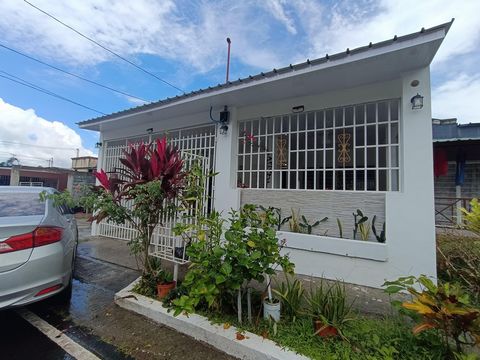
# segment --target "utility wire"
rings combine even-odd
[[[39,145],[28,143],[17,142],[17,141],[0,140],[0,143],[15,145],[20,145],[32,147],[45,148],[49,149],[64,150],[77,150],[77,148],[61,147],[48,146],[44,145]]]
[[[120,90],[115,89],[97,82],[88,79],[81,76],[62,69],[55,66],[47,63],[35,58],[16,50],[4,45],[0,43],[0,47],[4,48],[17,54],[44,65],[69,75],[87,82],[109,90],[126,96],[140,100],[144,102],[151,102],[141,98],[127,93]]]
[[[185,91],[165,80],[159,77],[153,73],[141,67],[110,49],[72,27],[49,13],[26,0],[24,2],[39,11],[48,16],[62,25],[68,28],[84,38],[95,44],[111,54],[128,63],[143,72],[170,86],[183,93],[185,93]]]
[[[7,152],[1,151],[0,152],[0,153],[7,154],[13,155],[11,156],[17,158],[22,158],[31,159],[40,160],[49,161],[50,159],[34,157],[22,155],[19,155]]]
[[[75,101],[57,94],[36,85],[28,82],[20,78],[1,70],[0,71],[2,73],[6,75],[0,75],[0,77],[7,79],[11,81],[33,89],[51,96],[71,103],[89,110],[98,113],[102,115],[107,115],[100,111],[79,103]]]

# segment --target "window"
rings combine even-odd
[[[399,99],[376,102],[315,111],[297,114],[291,114],[243,121],[239,123],[237,179],[239,188],[254,188],[325,190],[388,191],[399,191]]]
[[[7,192],[3,193],[0,193],[0,217],[27,216],[44,215],[45,211],[45,203],[40,201],[39,193],[32,193]]]

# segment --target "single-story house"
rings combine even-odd
[[[71,191],[73,184],[73,180],[74,170],[55,167],[40,167],[30,166],[14,165],[11,167],[0,167],[0,185],[23,186],[40,186],[51,187],[56,189],[62,191],[67,189]]]
[[[299,274],[343,280],[350,283],[380,288],[384,280],[412,274],[436,277],[435,230],[431,110],[430,65],[452,22],[354,49],[217,85],[78,123],[81,128],[101,132],[98,167],[110,171],[120,164],[118,159],[128,143],[152,140],[166,135],[180,148],[203,159],[205,166],[213,168],[218,173],[210,191],[215,209],[226,213],[248,202],[280,209],[283,218],[297,211],[311,222],[329,217],[308,234],[291,232],[286,222],[278,236],[287,242],[283,251],[289,252]],[[166,227],[156,234],[153,246],[156,255],[176,261],[173,249],[179,245]],[[118,226],[104,222],[92,229],[95,234],[128,239],[132,234],[128,226]],[[353,239],[354,219],[358,208],[368,219]],[[378,241],[371,230],[374,216]],[[380,236],[385,223],[385,237]]]
[[[434,173],[435,209],[437,226],[454,226],[462,223],[462,215],[461,208],[469,208],[469,203],[471,199],[480,197],[480,123],[458,124],[456,119],[432,119],[433,133],[434,163]]]

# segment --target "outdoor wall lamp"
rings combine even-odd
[[[416,95],[411,98],[412,109],[422,109],[423,107],[423,99],[425,98],[418,93]]]
[[[102,142],[98,142],[95,144],[95,148],[99,148],[102,147]]]
[[[212,107],[210,107],[210,119],[214,122],[219,124],[220,125],[219,129],[219,133],[223,135],[224,135],[228,133],[228,129],[229,117],[230,113],[227,106],[224,106],[224,110],[220,112],[220,116],[219,120],[214,119],[212,116]]]
[[[224,124],[222,124],[219,129],[219,133],[223,135],[227,134],[228,132],[228,125]]]
[[[304,105],[300,105],[298,106],[292,107],[292,112],[295,113],[299,113],[304,111]]]

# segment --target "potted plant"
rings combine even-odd
[[[273,297],[269,297],[267,296],[263,301],[263,313],[264,319],[268,320],[272,320],[276,322],[280,321],[281,311],[281,302],[277,299]]]
[[[173,274],[165,270],[160,270],[157,275],[157,295],[159,299],[163,299],[164,298],[168,295],[170,291],[174,289],[176,285],[176,283],[173,279]]]
[[[307,313],[312,317],[314,330],[316,335],[323,337],[343,336],[341,331],[344,324],[351,320],[350,316],[353,303],[348,304],[346,297],[345,285],[337,281],[330,285],[326,285],[323,281],[315,290],[311,289],[309,294],[307,294],[306,299],[308,307]]]

